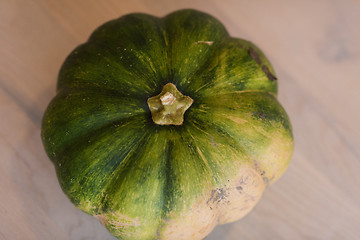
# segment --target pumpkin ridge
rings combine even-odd
[[[153,89],[159,83],[158,79],[167,79],[169,75],[168,72],[167,50],[162,19],[145,14],[130,14],[104,24],[100,27],[89,37],[88,41],[78,47],[68,56],[63,65],[60,72],[58,82],[58,88],[68,85],[73,85],[74,74],[80,75],[79,79],[85,79],[87,83],[93,81],[97,83],[111,85],[120,92],[125,93],[137,93],[141,90],[147,94],[152,94]],[[111,70],[114,64],[118,69]],[[94,76],[101,76],[94,80]],[[101,74],[105,77],[101,83],[102,78]]]
[[[252,98],[253,103],[257,110],[255,112],[251,113],[252,115],[262,119],[266,118],[269,120],[268,116],[263,115],[262,111],[267,111],[275,116],[274,111],[280,115],[276,118],[279,123],[283,124],[284,128],[291,132],[291,123],[287,120],[288,116],[285,111],[285,110],[280,104],[275,94],[271,92],[267,92],[260,90],[249,90],[245,91],[239,91],[220,94],[214,95],[204,98],[202,102],[207,106],[207,109],[214,109],[218,110],[223,109],[230,109],[225,105],[217,104],[220,102],[211,100],[215,97],[223,98],[227,98],[227,102],[233,101],[240,106],[246,106],[236,102],[239,100],[236,98],[241,98],[245,99],[246,96]],[[267,103],[266,105],[266,101],[271,102],[271,104]],[[255,106],[256,104],[261,104],[261,105]]]
[[[142,60],[150,58],[147,56],[142,56],[141,53],[146,53],[146,49],[137,49],[139,50],[130,49],[128,52],[130,51],[137,63],[141,63],[143,70],[149,71],[147,73],[143,72],[140,74],[134,75],[134,81],[128,83],[128,86],[123,86],[125,87],[120,89],[118,85],[114,90],[124,93],[128,87],[133,87],[140,78],[142,85],[139,85],[139,90],[144,88],[149,90],[149,92],[144,92],[144,95],[152,94],[153,89],[157,89],[161,87],[161,83],[157,80],[165,78],[164,76],[159,76],[157,70],[153,65],[151,60]],[[98,41],[100,42],[93,42],[96,46],[101,47],[104,49],[115,58],[119,57],[114,53],[113,49],[104,42]],[[112,62],[116,62],[115,66],[109,66],[109,68],[112,67],[118,70],[128,65],[124,64],[126,63],[121,63],[120,60]],[[126,69],[128,73],[134,74],[135,69],[132,69],[133,65],[130,64]],[[120,78],[118,78],[117,82],[125,82]],[[164,45],[164,50],[167,47]],[[151,66],[146,66],[147,63]],[[167,59],[166,55],[164,58]]]
[[[77,49],[85,48],[85,50],[74,50],[72,54],[70,55],[62,68],[59,75],[59,79],[57,85],[57,90],[61,90],[63,88],[78,88],[76,87],[87,85],[91,87],[96,87],[102,89],[110,89],[116,91],[121,94],[125,93],[129,96],[130,95],[137,97],[138,93],[143,91],[143,96],[151,94],[153,90],[147,92],[143,89],[155,89],[159,88],[157,80],[159,77],[156,72],[153,72],[145,66],[146,61],[143,62],[138,60],[134,51],[128,50],[126,54],[131,56],[135,62],[142,64],[139,70],[135,71],[134,66],[131,64],[121,62],[121,58],[119,58],[119,53],[114,53],[113,49],[104,43],[98,42],[87,42],[84,44],[80,45]],[[89,79],[86,74],[84,77],[69,75],[64,76],[64,70],[62,70],[68,63],[68,61],[76,61],[76,55],[82,53],[81,51],[90,51],[86,49],[92,47],[96,48],[102,55],[96,57],[101,58],[101,62],[107,62],[109,63],[103,66],[108,70],[96,79]],[[82,62],[77,62],[79,70],[85,66],[87,70],[83,73],[89,74],[86,71],[90,72],[90,74],[97,71],[99,67],[96,64],[96,60],[90,58]],[[149,73],[139,72],[145,70],[146,69]],[[63,79],[70,82],[68,83],[63,83]],[[86,67],[88,63],[93,68]],[[108,58],[104,56],[108,54]],[[129,91],[129,89],[133,89],[133,91]],[[149,76],[153,76],[150,79]],[[76,52],[80,53],[75,54]],[[102,66],[100,66],[101,70]]]
[[[128,117],[126,117],[119,119],[113,121],[103,125],[95,129],[93,129],[86,133],[87,134],[77,136],[77,138],[72,139],[67,142],[69,143],[65,145],[63,152],[66,152],[67,147],[71,147],[73,144],[73,142],[77,142],[80,139],[91,138],[89,137],[95,136],[109,128],[116,128],[120,126],[128,125],[132,120],[137,119],[143,114],[139,113],[139,114]]]
[[[198,89],[193,89],[189,90],[189,87],[190,83],[192,84],[194,80],[194,77],[208,70],[208,60],[215,56],[216,50],[212,49],[209,54],[202,62],[192,74],[187,77],[188,81],[186,85],[186,91],[188,91],[194,94],[198,93]],[[227,36],[224,36],[223,38],[216,42],[212,42],[210,46],[215,49],[220,46],[221,46],[221,44],[229,38],[231,37]],[[211,84],[211,81],[207,83],[207,84]],[[203,40],[204,44],[206,44],[205,40],[204,42]]]
[[[66,192],[74,204],[78,206],[82,210],[90,214],[94,213],[98,213],[99,209],[102,205],[102,197],[107,196],[100,193],[102,192],[107,193],[104,190],[109,183],[97,189],[101,192],[97,193],[88,186],[83,185],[81,182],[88,178],[92,178],[91,172],[100,164],[96,159],[91,159],[87,161],[89,163],[82,167],[85,169],[80,169],[81,167],[79,163],[78,168],[73,174],[78,174],[76,175],[71,175],[67,168],[67,159],[64,159],[60,153],[59,158],[55,164],[56,170],[59,176],[66,173],[66,177],[70,177],[73,181],[78,182],[78,192],[76,189],[76,185],[71,186],[69,182],[65,185],[61,184],[63,191]],[[82,139],[90,139],[87,141],[83,141],[79,144],[70,144],[63,151],[65,155],[68,152],[73,152],[76,148],[80,153],[91,149],[98,151],[93,147],[102,146],[101,143],[103,139],[101,137],[104,132],[110,131],[115,127],[110,124],[102,128],[93,131],[86,136],[82,136]],[[122,152],[118,154],[116,152],[117,150],[113,148],[107,152],[106,158],[102,159],[106,162],[113,165],[112,169],[110,174],[106,174],[107,177],[113,174],[113,173],[122,163],[125,157],[119,158],[114,156],[121,154],[124,155]],[[91,205],[91,209],[86,203],[77,201],[80,196],[88,191],[93,191],[88,200]],[[139,146],[143,137],[138,137],[132,140],[135,148]],[[123,128],[130,124],[135,124],[128,121],[121,125],[115,128]],[[82,157],[81,154],[71,155],[72,159],[77,159]],[[110,156],[113,151],[115,155],[111,158]],[[128,151],[124,156],[128,156],[129,152]],[[95,201],[98,204],[95,206]],[[134,117],[130,120],[136,119]],[[138,122],[138,126],[141,126]],[[98,141],[94,141],[95,138]],[[130,140],[128,144],[131,144]],[[104,170],[100,169],[98,170],[102,171]],[[60,179],[64,179],[62,176]]]
[[[262,66],[265,66],[269,73],[274,75],[272,67],[264,54],[253,44],[247,41],[237,38],[227,37],[218,44],[217,48],[208,58],[204,69],[199,69],[199,70],[190,81],[192,85],[195,85],[194,89],[194,93],[198,95],[210,95],[214,93],[225,92],[248,90],[262,90],[277,93],[277,82],[271,81],[268,78],[267,74],[263,71]],[[257,62],[249,52],[249,49],[253,49],[251,53],[257,52]],[[259,59],[261,59],[261,64],[259,64]]]
[[[117,184],[113,184],[117,181],[120,176],[125,177],[126,177],[127,173],[126,172],[122,173],[118,173],[122,171],[121,167],[123,167],[120,165],[127,165],[128,169],[129,168],[137,163],[135,162],[133,158],[134,154],[139,154],[139,149],[141,149],[146,143],[147,138],[150,134],[148,132],[144,132],[142,136],[142,137],[139,138],[137,143],[124,155],[118,165],[110,175],[112,175],[111,180],[110,178],[108,183],[105,187],[104,185],[104,190],[107,194],[103,196],[104,197],[100,200],[102,208],[102,213],[106,212],[106,209],[111,209],[106,199],[110,196],[112,186],[118,186]],[[116,189],[115,192],[117,192]]]
[[[127,118],[137,119],[149,111],[144,103],[142,107],[135,99],[123,96],[118,96],[114,90],[96,89],[82,88],[82,92],[77,89],[67,88],[59,91],[57,95],[50,104],[46,112],[42,122],[42,130],[41,134],[45,144],[45,148],[55,157],[59,157],[59,151],[71,145],[77,139],[81,139],[92,134],[91,132],[106,128],[110,126],[114,126],[118,125]],[[119,104],[119,112],[115,112],[118,107],[114,103],[113,93],[121,104],[129,102],[137,106],[138,112],[132,107],[123,108]],[[103,95],[109,100],[100,102],[92,99]],[[71,114],[63,114],[64,111],[70,111]],[[112,107],[112,115],[109,114],[111,109],[109,103]],[[56,145],[52,144],[53,141],[57,141]],[[93,120],[95,116],[96,121]],[[91,100],[93,103],[90,105]]]
[[[227,184],[227,179],[232,177],[230,176],[236,173],[233,171],[236,166],[238,161],[249,162],[248,157],[243,145],[231,134],[226,133],[225,130],[219,127],[219,124],[210,124],[200,121],[202,120],[198,120],[193,122],[190,126],[198,137],[197,144],[197,148],[202,149],[212,149],[212,152],[204,152],[203,157],[207,160],[207,164],[211,170],[212,174],[213,182],[213,188],[220,188]],[[222,156],[228,155],[224,159],[220,160],[217,156]],[[222,146],[226,145],[228,149],[227,148],[225,152]],[[205,130],[207,127],[208,131]]]
[[[166,35],[168,40],[167,50],[169,59],[169,76],[172,77],[171,82],[175,84],[185,95],[192,91],[190,91],[188,81],[196,72],[199,67],[205,64],[207,58],[211,53],[217,44],[229,35],[222,23],[217,19],[210,15],[196,10],[184,9],[167,15],[162,18]],[[179,49],[186,49],[186,51],[179,51]],[[211,45],[207,43],[211,41]]]
[[[266,182],[271,183],[278,179],[273,176],[280,176],[280,172],[285,171],[286,166],[291,156],[293,142],[291,126],[286,113],[273,94],[260,92],[250,92],[235,94],[223,94],[229,98],[219,101],[214,101],[210,102],[206,112],[198,112],[196,116],[199,118],[212,118],[213,125],[220,125],[224,127],[224,131],[234,138],[242,148],[246,150],[246,153],[252,163],[253,167],[259,171]],[[232,102],[232,108],[226,107],[226,102]],[[246,103],[242,104],[242,99],[247,99]],[[260,147],[258,142],[263,143]]]

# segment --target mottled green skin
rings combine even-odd
[[[75,49],[66,60],[59,74],[57,94],[50,104],[43,119],[42,138],[47,153],[55,165],[60,184],[64,192],[77,207],[90,214],[105,216],[107,228],[120,239],[150,239],[167,238],[161,234],[169,219],[178,217],[212,189],[223,187],[236,173],[242,164],[251,164],[262,173],[265,181],[272,182],[281,175],[289,161],[292,150],[292,136],[290,123],[284,110],[276,99],[277,81],[269,78],[264,69],[265,65],[275,77],[272,67],[258,48],[247,41],[230,37],[221,23],[209,15],[193,10],[181,10],[162,18],[141,14],[131,14],[109,22],[98,28],[91,36],[89,41]],[[195,103],[186,111],[184,123],[180,126],[158,126],[151,119],[151,114],[147,105],[147,99],[160,93],[163,86],[170,82],[175,84],[181,93],[192,98]],[[284,150],[289,152],[287,159],[278,159],[273,168],[261,162],[261,155],[270,148],[275,148],[284,145]]]

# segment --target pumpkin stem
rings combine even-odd
[[[178,90],[174,84],[168,82],[163,88],[160,94],[154,97],[150,97],[147,101],[149,107],[151,112],[154,123],[161,125],[181,125],[184,120],[184,114],[187,109],[192,105],[193,101],[190,97],[184,95]]]

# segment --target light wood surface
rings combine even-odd
[[[288,171],[278,182],[268,188],[260,202],[250,214],[238,222],[217,227],[207,240],[264,239],[360,239],[360,107],[360,2],[349,0],[288,1],[272,0],[268,1],[222,0],[191,1],[147,0],[126,1],[114,0],[95,1],[55,0],[0,0],[0,223],[0,240],[85,239],[115,239],[93,218],[76,209],[63,194],[58,184],[54,169],[43,149],[40,137],[40,125],[43,112],[55,92],[57,74],[62,62],[72,49],[84,41],[95,28],[106,21],[131,12],[143,12],[161,16],[179,8],[194,8],[211,13],[223,22],[233,36],[245,38],[257,44],[266,54],[273,64],[279,79],[279,98],[292,120],[296,145],[295,153]]]

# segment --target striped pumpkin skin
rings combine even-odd
[[[56,95],[49,105],[43,118],[42,139],[47,154],[54,163],[60,184],[64,192],[79,209],[98,218],[117,239],[203,239],[216,225],[238,220],[252,209],[260,198],[266,186],[279,178],[285,171],[293,151],[293,140],[290,122],[286,113],[277,100],[277,81],[272,67],[262,52],[250,42],[230,37],[222,24],[210,15],[194,10],[181,10],[160,18],[144,14],[130,14],[104,24],[91,35],[88,41],[74,50],[65,61],[60,71]],[[152,120],[146,99],[158,95],[166,83],[173,83],[181,93],[192,98],[194,102],[185,113],[183,125],[157,125]]]

